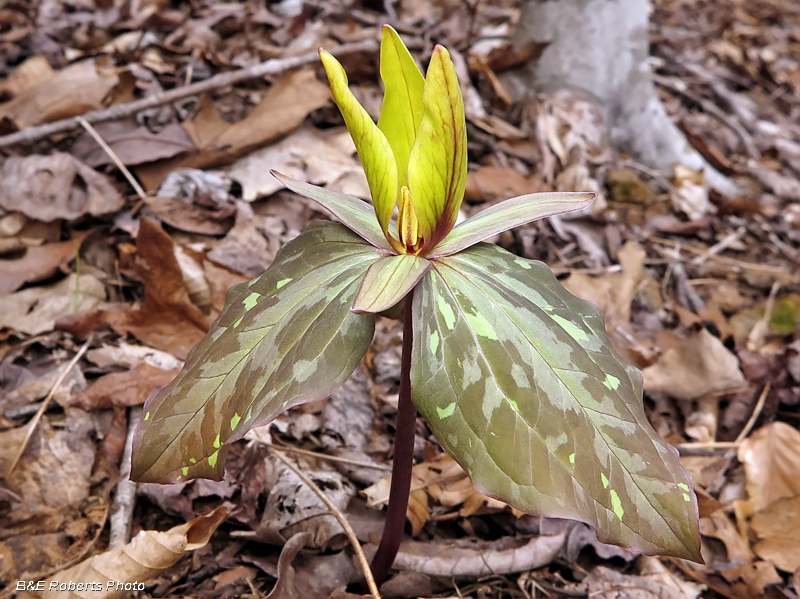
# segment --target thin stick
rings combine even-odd
[[[83,117],[80,116],[75,118],[81,126],[87,131],[106,153],[125,177],[134,189],[141,201],[146,200],[147,194],[113,150],[98,133],[90,123],[86,121]]]
[[[297,475],[319,498],[326,506],[342,527],[345,533],[353,547],[365,577],[368,586],[371,593],[375,599],[381,599],[381,597],[367,559],[362,549],[359,541],[354,531],[340,510],[331,501],[318,486],[285,456],[281,453],[275,450],[274,446],[266,445],[272,451],[273,455]]]
[[[761,413],[767,397],[771,388],[771,383],[767,381],[750,418],[745,426],[737,437],[735,442],[739,443],[745,439],[752,429]]]
[[[118,482],[116,486],[113,505],[110,516],[109,549],[125,546],[130,540],[132,516],[136,501],[136,495],[137,483],[130,480],[133,438],[135,431],[142,417],[142,406],[134,406],[128,410],[128,430],[124,447]]]
[[[403,329],[403,341],[401,361],[401,376],[399,394],[394,456],[389,501],[384,529],[378,549],[373,559],[372,566],[376,579],[380,584],[384,581],[399,549],[405,523],[412,477],[413,455],[417,412],[411,398],[411,386],[410,375],[412,342],[413,338],[412,309],[414,289],[405,298]]]
[[[85,113],[82,117],[86,122],[95,123],[126,118],[145,110],[189,97],[262,77],[279,74],[289,70],[315,63],[319,60],[318,52],[310,52],[292,57],[271,59],[254,66],[227,73],[218,74],[205,80],[164,92],[154,94],[145,98],[121,104],[105,109]],[[15,133],[0,137],[0,148],[22,143],[28,143],[40,140],[55,134],[69,132],[81,126],[77,116],[24,129]],[[338,56],[364,51],[374,52],[378,44],[373,40],[365,40],[351,44],[346,44],[330,49],[332,53]]]
[[[67,365],[57,379],[37,412],[31,421],[25,437],[8,471],[5,475],[6,478],[10,476],[16,467],[29,442],[32,435],[39,421],[46,410],[50,401],[70,371],[77,363],[88,349],[89,346],[93,339],[93,335],[91,335]]]
[[[386,465],[354,460],[337,456],[333,456],[312,451],[296,448],[290,446],[278,445],[273,444],[270,448],[280,451],[289,452],[325,460],[343,463],[354,466],[387,471],[391,471],[391,467]]]

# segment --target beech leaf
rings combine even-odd
[[[374,333],[374,317],[352,313],[350,308],[367,268],[385,254],[369,245],[340,224],[327,222],[311,224],[304,233],[281,249],[267,272],[251,281],[234,286],[229,292],[226,306],[202,342],[190,352],[184,367],[176,379],[144,405],[145,415],[135,437],[131,479],[143,482],[171,482],[199,477],[221,480],[227,444],[239,439],[250,429],[265,424],[292,406],[326,397],[348,378],[364,355]]]
[[[642,402],[642,377],[610,347],[599,308],[568,293],[543,263],[521,259],[496,246],[482,243],[453,256],[437,259],[420,282],[421,292],[414,295],[414,334],[412,368],[412,399],[443,447],[461,464],[481,491],[528,513],[581,520],[594,526],[602,539],[640,551],[700,560],[696,502],[687,472],[681,467],[676,450],[660,438],[647,421]]]

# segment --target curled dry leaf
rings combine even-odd
[[[113,407],[124,407],[142,405],[151,394],[161,389],[174,379],[179,370],[165,370],[145,364],[140,364],[132,369],[122,372],[110,373],[102,376],[98,379],[85,391],[76,397],[72,404],[85,410],[100,409],[107,409]]]
[[[0,297],[0,328],[6,327],[21,333],[35,335],[53,330],[56,321],[86,311],[95,309],[105,301],[106,295],[104,285],[92,275],[71,275],[59,282],[49,286],[32,287],[12,294]]]
[[[173,157],[180,154],[197,151],[196,147],[186,131],[180,125],[173,123],[164,126],[157,134],[131,120],[106,122],[94,125],[96,132],[106,143],[125,166],[133,166]],[[93,167],[115,164],[109,155],[95,140],[89,133],[85,132],[76,142],[71,150],[73,155]]]
[[[409,570],[434,576],[454,577],[467,576],[471,578],[492,575],[500,575],[531,570],[550,564],[564,547],[566,532],[552,536],[520,537],[505,537],[495,541],[476,540],[472,538],[439,542],[424,542],[410,541],[402,543],[393,567],[402,570]]]
[[[57,271],[58,267],[65,264],[74,258],[77,251],[80,246],[81,239],[46,244],[39,246],[26,248],[24,253],[21,257],[14,259],[8,258],[0,259],[0,296],[15,291],[26,283],[38,281],[50,277]]]
[[[17,211],[32,219],[48,222],[60,219],[73,220],[86,215],[95,216],[114,212],[122,207],[124,199],[109,179],[69,154],[57,152],[50,155],[34,155],[23,157],[14,156],[7,158],[0,169],[0,207],[10,212]]]
[[[274,484],[268,484],[269,494],[261,522],[256,531],[259,537],[269,542],[283,543],[287,539],[299,532],[310,532],[308,543],[311,547],[324,548],[335,546],[342,546],[347,543],[341,526],[314,492],[298,478],[296,474],[273,457],[269,457],[268,465],[272,465],[274,474]],[[319,488],[323,489],[328,497],[341,511],[345,510],[350,501],[355,495],[355,490],[351,483],[342,475],[334,471],[304,467],[304,471]]]
[[[43,599],[109,599],[130,593],[132,582],[144,583],[150,580],[163,570],[173,565],[186,554],[206,545],[212,535],[228,515],[229,509],[222,505],[208,514],[164,532],[152,531],[142,531],[127,545],[97,555],[46,580],[44,589],[51,589],[51,582],[56,582],[56,590],[47,590],[39,595]],[[70,591],[58,590],[58,583],[69,581],[76,583],[98,583],[101,590]]]
[[[800,493],[800,432],[789,425],[781,422],[774,422],[756,431],[739,446],[738,459],[744,463],[747,482],[746,487],[754,510],[759,512],[779,499],[797,497]]]
[[[36,81],[35,85],[27,87],[7,102],[0,104],[0,120],[8,119],[19,129],[33,125],[79,115],[89,111],[103,108],[107,99],[121,81],[118,75],[113,69],[102,69],[94,59],[73,64],[45,78],[46,69],[39,58],[34,65],[25,66],[25,78],[32,77],[31,81]]]
[[[692,400],[714,392],[724,391],[744,386],[748,383],[740,371],[738,358],[725,347],[721,340],[710,333],[703,327],[694,333],[678,341],[676,346],[666,350],[658,361],[642,371],[645,391],[650,392],[663,392],[677,399]]]

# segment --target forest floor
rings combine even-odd
[[[656,84],[669,112],[704,157],[744,190],[737,198],[706,189],[701,173],[678,166],[660,173],[612,153],[602,121],[588,101],[571,94],[514,101],[503,88],[504,73],[530,58],[535,49],[509,50],[519,3],[442,0],[223,3],[210,1],[0,0],[0,481],[0,596],[341,598],[358,596],[361,572],[339,522],[275,453],[279,451],[325,489],[370,554],[381,534],[391,466],[402,326],[379,317],[374,343],[350,380],[325,400],[296,407],[231,447],[223,482],[197,480],[170,485],[128,483],[130,439],[145,400],[172,379],[223,306],[227,288],[264,272],[281,246],[324,215],[269,175],[269,169],[362,197],[369,197],[365,178],[314,51],[321,45],[341,59],[357,97],[374,117],[380,109],[377,42],[381,23],[393,23],[420,63],[426,65],[436,42],[449,48],[459,70],[468,118],[469,172],[464,212],[469,216],[502,199],[538,191],[597,191],[598,198],[588,215],[542,221],[503,234],[495,241],[512,252],[547,263],[569,291],[602,307],[613,347],[644,372],[645,408],[656,431],[677,447],[698,493],[704,564],[642,556],[599,542],[587,524],[523,515],[479,493],[418,419],[409,523],[393,576],[380,590],[384,597],[800,598],[800,56],[800,4],[775,0],[656,0],[650,30]],[[36,581],[57,581],[62,591],[38,592]],[[101,584],[71,595],[70,582]],[[87,117],[60,127],[60,118]]]

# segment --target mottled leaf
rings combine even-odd
[[[317,186],[293,178],[272,169],[271,174],[275,177],[289,189],[317,203],[357,234],[377,248],[393,253],[394,251],[386,239],[375,217],[374,211],[367,203],[356,197]]]
[[[169,482],[198,477],[221,479],[227,444],[241,438],[247,430],[267,423],[283,411],[298,404],[326,397],[352,373],[371,341],[374,329],[373,316],[355,314],[350,310],[361,280],[368,268],[385,254],[369,245],[340,224],[326,222],[312,224],[304,233],[281,249],[267,272],[253,280],[233,287],[229,290],[226,306],[202,342],[191,351],[179,377],[144,405],[144,419],[136,433],[131,479],[144,482]]]
[[[518,258],[496,246],[481,243],[456,255],[438,259],[419,284],[414,297],[414,331],[412,381],[412,398],[444,448],[466,469],[479,489],[526,512],[582,520],[596,527],[602,539],[646,552],[700,560],[696,502],[687,473],[681,468],[676,451],[654,432],[643,411],[641,375],[610,348],[599,308],[566,292],[544,264]]]
[[[413,58],[395,30],[387,24],[382,27],[382,35],[380,55],[380,70],[385,90],[378,126],[384,133],[392,148],[397,166],[399,182],[400,186],[408,184],[407,177],[409,156],[414,143],[423,112],[422,98],[424,83],[424,78]]]
[[[427,245],[433,246],[444,238],[456,222],[458,211],[464,196],[467,166],[467,144],[464,105],[454,66],[446,49],[438,45],[434,50],[426,76],[423,95],[424,112],[409,160],[408,169],[409,188],[414,211],[419,221],[419,230]]]
[[[406,296],[430,267],[430,261],[408,254],[383,257],[371,266],[363,279],[352,308],[355,313],[379,313],[391,308]]]
[[[595,197],[593,192],[565,192],[561,193],[541,193],[525,195],[503,201],[482,211],[454,227],[440,244],[427,256],[431,258],[453,254],[484,240],[491,236],[524,224],[547,217],[579,210],[591,204]]]

